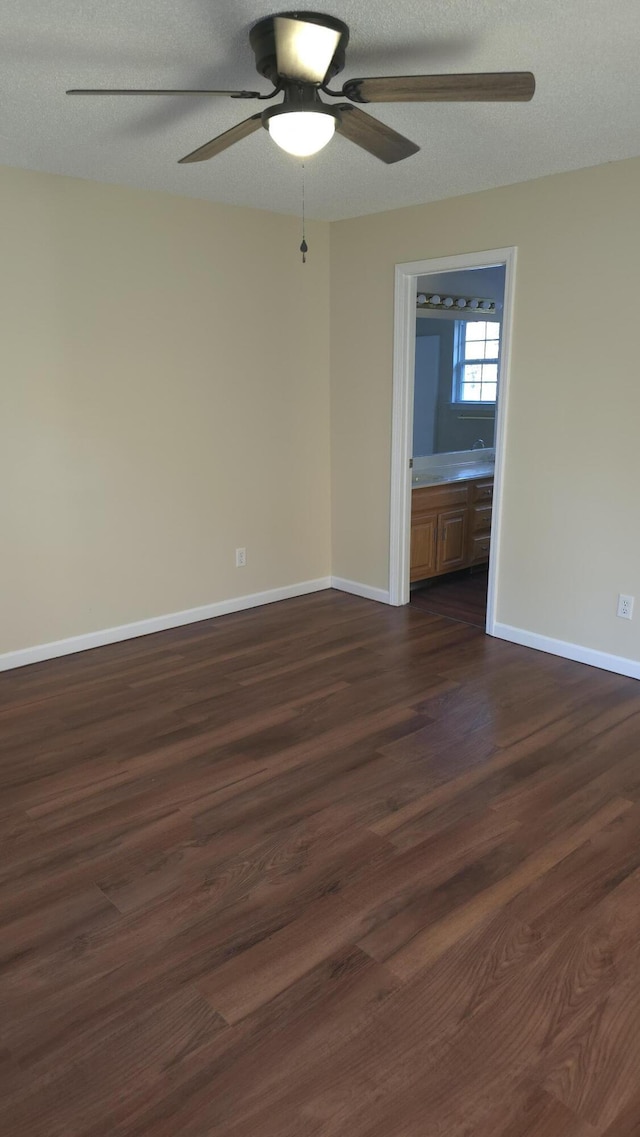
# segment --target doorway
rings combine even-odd
[[[516,249],[510,248],[396,265],[390,540],[390,603],[407,605],[419,580],[425,597],[415,597],[417,605],[481,626],[494,635],[495,605],[499,579],[503,455],[506,431]],[[416,358],[420,367],[438,371],[443,383],[438,394],[432,381],[414,387]],[[423,335],[416,336],[419,320],[433,321]],[[412,498],[414,503],[413,566],[411,560],[411,534]],[[416,528],[416,506],[424,511]],[[499,340],[499,395],[497,345]]]

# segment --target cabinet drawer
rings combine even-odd
[[[492,502],[493,494],[493,479],[475,482],[473,486],[472,497],[472,502],[477,503]]]
[[[471,529],[473,533],[485,533],[489,534],[491,526],[492,510],[492,505],[479,505],[472,508]]]
[[[490,549],[490,535],[482,536],[477,535],[473,537],[471,544],[471,563],[475,564],[484,562],[489,559]]]
[[[462,484],[422,487],[412,490],[412,516],[444,510],[467,505],[469,489],[467,482]]]

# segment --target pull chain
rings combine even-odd
[[[308,247],[305,236],[305,167],[303,161],[302,166],[302,241],[300,246],[300,250],[302,254],[302,264],[306,263],[306,255],[308,251]]]

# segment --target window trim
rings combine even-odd
[[[455,407],[468,408],[480,408],[490,406],[496,407],[500,377],[500,368],[502,344],[502,323],[500,319],[456,319],[454,326],[454,337],[451,405]],[[497,363],[497,375],[496,396],[495,400],[473,400],[461,399],[462,376],[466,365],[489,363]],[[465,359],[464,352],[466,341],[466,325],[472,322],[495,323],[498,328],[498,356],[487,359]]]

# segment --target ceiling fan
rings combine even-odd
[[[303,158],[319,151],[329,142],[335,131],[387,164],[407,158],[421,149],[413,142],[359,108],[359,104],[383,102],[480,101],[529,101],[533,96],[536,82],[531,72],[512,72],[359,78],[348,80],[338,92],[327,86],[344,67],[350,28],[337,18],[316,12],[287,12],[262,19],[250,30],[250,43],[255,55],[257,71],[271,82],[274,89],[265,95],[250,90],[152,90],[74,89],[66,93],[72,95],[210,95],[264,101],[283,94],[283,101],[247,118],[179,160],[182,164],[210,159],[263,126],[277,144],[286,151]],[[350,101],[333,104],[322,101],[320,94]]]

